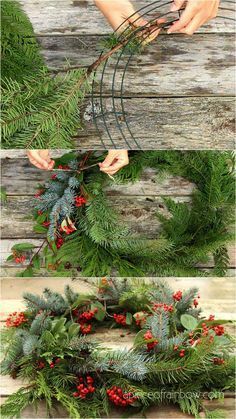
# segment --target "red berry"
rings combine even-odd
[[[174,296],[172,296],[175,301],[180,301],[182,298],[182,291],[177,291],[177,292],[172,295]]]

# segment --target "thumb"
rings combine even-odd
[[[106,168],[110,166],[113,162],[114,161],[114,157],[113,153],[108,153],[108,154],[103,163],[100,164],[101,169],[102,168]]]
[[[171,10],[172,12],[180,10],[180,8],[184,5],[185,1],[186,0],[173,0],[174,2],[174,3],[171,8]]]

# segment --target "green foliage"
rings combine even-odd
[[[3,108],[2,115],[2,140],[4,148],[23,148],[67,148],[72,145],[72,138],[81,126],[79,107],[89,89],[87,78],[83,69],[74,70],[52,77],[48,70],[43,68],[37,76],[32,76],[25,78],[23,86],[15,81],[14,83],[9,79],[4,81],[2,89]]]
[[[90,295],[79,294],[67,285],[64,296],[47,289],[42,296],[27,294],[23,297],[27,304],[26,321],[18,326],[11,326],[3,329],[2,339],[4,358],[2,364],[2,373],[27,380],[29,385],[10,396],[2,407],[2,417],[20,417],[22,410],[29,405],[37,406],[42,399],[46,402],[48,416],[52,417],[55,401],[59,402],[70,418],[98,418],[105,413],[109,417],[113,404],[108,399],[106,390],[114,386],[120,386],[124,392],[130,392],[137,398],[129,409],[144,409],[154,404],[159,405],[173,402],[179,405],[182,411],[197,416],[202,407],[201,392],[210,392],[209,397],[219,399],[223,397],[222,389],[233,389],[234,363],[231,353],[234,348],[232,338],[226,333],[218,337],[212,328],[222,321],[209,321],[200,317],[199,310],[192,308],[195,295],[192,290],[183,291],[181,301],[175,301],[173,291],[164,281],[152,284],[141,281],[126,280],[102,279],[98,284],[97,292]],[[123,313],[126,301],[129,307],[128,320],[123,327],[138,332],[132,349],[109,350],[84,334],[82,328],[85,324],[81,318],[92,310],[97,309],[92,318],[86,321],[96,330],[97,325],[115,326],[114,314]],[[81,378],[85,381],[87,376],[93,377],[95,391],[84,399],[74,394]],[[185,331],[180,319],[185,319],[191,309],[197,321],[191,328],[195,342],[193,346],[189,341],[189,332]],[[144,308],[147,317],[142,326],[133,321]],[[201,325],[203,321],[209,326],[209,335],[204,337]],[[164,304],[174,306],[172,311],[165,311]],[[145,338],[147,330],[153,333],[153,339]],[[217,413],[207,412],[208,417],[218,417]],[[186,354],[181,358],[178,353],[182,348]],[[156,342],[152,348],[148,346],[151,342]],[[214,359],[221,360],[221,363],[215,363]]]
[[[115,177],[115,182],[124,184],[138,181],[146,168],[156,169],[158,177],[164,172],[170,175],[183,177],[194,183],[191,204],[177,202],[172,199],[166,199],[164,203],[166,211],[163,213],[157,205],[156,214],[161,224],[160,233],[151,239],[133,233],[120,219],[105,193],[105,189],[111,181],[95,167],[79,173],[79,162],[74,155],[65,157],[72,172],[55,172],[57,178],[47,182],[43,188],[43,193],[37,201],[35,207],[44,213],[35,216],[37,231],[41,232],[45,231],[44,220],[50,221],[47,237],[48,242],[40,256],[40,261],[32,259],[31,268],[36,273],[39,265],[58,272],[70,271],[73,276],[78,270],[85,276],[99,276],[110,275],[115,271],[120,276],[208,276],[209,272],[199,267],[210,262],[213,255],[215,262],[214,275],[226,275],[229,262],[227,246],[234,238],[233,230],[235,195],[235,181],[232,168],[234,163],[232,153],[208,151],[209,152],[148,151],[148,152],[130,152],[130,164],[119,172]],[[69,217],[78,229],[71,235],[63,235],[60,230],[60,223]],[[81,194],[86,198],[87,204],[76,208],[74,198]],[[101,158],[92,153],[85,164],[89,166],[99,162]],[[65,241],[58,250],[55,243],[59,236]]]
[[[18,1],[12,0],[1,0],[1,59],[1,76],[3,80],[10,79],[14,86],[14,81],[22,82],[25,77],[38,73],[43,66],[43,60],[41,56],[39,47],[34,35],[33,28],[27,16],[22,9]]]

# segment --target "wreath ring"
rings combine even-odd
[[[215,262],[213,276],[222,276],[226,274],[229,264],[227,245],[234,239],[233,228],[235,195],[233,165],[235,161],[231,152],[197,151],[190,152],[170,151],[130,152],[130,164],[124,168],[112,179],[98,170],[98,165],[104,158],[93,151],[81,155],[70,153],[58,159],[50,180],[41,186],[35,197],[33,214],[36,224],[33,231],[46,235],[39,249],[29,243],[13,245],[12,254],[9,258],[19,263],[24,262],[30,252],[30,261],[25,271],[19,275],[30,276],[38,273],[44,265],[51,274],[73,276],[79,270],[83,276],[91,277],[109,275],[115,270],[120,277],[131,276],[207,276],[212,274],[197,266],[211,260],[212,254]],[[162,215],[158,206],[156,215],[161,223],[161,232],[151,240],[136,235],[120,221],[106,194],[106,187],[112,183],[125,184],[137,182],[146,168],[155,169],[158,173],[158,182],[165,173],[182,177],[195,184],[196,188],[193,193],[191,205],[166,198],[164,202],[168,211],[168,216]]]
[[[112,80],[109,95],[112,101],[112,107],[110,111],[106,109],[107,92],[104,91],[105,87],[104,78],[105,80],[106,72],[111,57],[107,58],[104,63],[99,80],[99,84],[96,76],[97,70],[95,70],[92,85],[92,92],[91,96],[93,120],[104,148],[110,147],[117,148],[116,143],[114,139],[112,130],[116,130],[124,142],[125,146],[130,149],[142,149],[140,141],[134,134],[130,125],[128,118],[129,113],[125,109],[124,99],[125,77],[131,61],[137,56],[144,45],[153,41],[153,36],[157,30],[156,22],[157,18],[156,16],[149,18],[150,14],[157,13],[159,19],[166,19],[166,22],[159,24],[159,28],[167,30],[171,24],[178,20],[184,8],[177,12],[163,11],[163,7],[172,5],[172,1],[156,0],[147,5],[141,7],[135,14],[138,13],[140,17],[133,20],[134,14],[127,18],[114,33],[107,45],[108,49],[113,46],[112,39],[116,43],[124,39],[128,39],[124,47],[119,51],[114,67],[114,71],[111,77]],[[219,8],[220,14],[214,19],[225,19],[230,22],[235,21],[233,8],[221,6]],[[139,18],[147,19],[147,23],[141,27],[134,26]],[[121,60],[128,57],[124,65],[121,69],[121,74],[117,74],[120,68]],[[105,144],[100,127],[106,135],[108,143]],[[105,47],[102,51],[100,57],[108,50]],[[99,97],[97,100],[97,85],[99,85]],[[117,110],[118,99],[120,102],[120,106]],[[232,0],[226,3],[234,5]],[[232,12],[232,16],[227,16],[228,12]],[[145,36],[138,36],[144,31]],[[150,26],[150,32],[146,31]],[[129,22],[134,20],[132,25]],[[110,119],[113,115],[114,120]]]

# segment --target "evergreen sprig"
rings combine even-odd
[[[24,12],[18,1],[12,0],[2,0],[1,3],[1,79],[11,81],[13,89],[17,85],[16,82],[22,83],[29,74],[37,74],[44,65],[39,46],[35,38],[33,28],[28,17]],[[37,76],[35,76],[35,80],[37,80]]]
[[[90,90],[95,70],[120,50],[128,51],[133,50],[138,53],[146,43],[147,37],[150,33],[150,28],[146,27],[140,32],[140,28],[134,28],[124,32],[122,37],[112,36],[100,55],[87,69],[82,69],[80,65],[75,66],[65,63],[64,68],[57,70],[53,69],[49,70],[43,62],[37,41],[33,32],[33,28],[27,16],[17,1],[2,0],[1,4],[2,10],[2,82],[2,142],[3,148],[39,149],[52,148],[71,148],[74,138],[82,127],[82,107],[86,95]]]
[[[7,319],[7,326],[2,333],[2,341],[4,357],[2,364],[2,373],[27,380],[27,385],[9,397],[2,407],[2,417],[17,418],[26,407],[32,405],[36,406],[44,399],[49,417],[52,413],[57,401],[67,411],[67,415],[72,418],[101,417],[104,413],[109,417],[114,401],[109,395],[109,389],[118,389],[123,401],[130,400],[126,405],[133,413],[144,412],[149,406],[170,403],[177,403],[182,411],[197,417],[203,408],[201,392],[210,392],[209,397],[223,400],[223,388],[232,389],[234,384],[233,339],[224,329],[223,325],[226,321],[206,319],[200,315],[200,310],[194,307],[194,297],[198,290],[191,290],[174,292],[165,282],[146,283],[140,280],[119,280],[102,278],[97,285],[97,292],[90,295],[83,295],[67,286],[64,295],[46,289],[42,296],[26,293],[24,298],[27,308],[16,323],[17,313]],[[132,349],[109,350],[87,335],[96,331],[101,326],[106,327],[121,327],[137,333]],[[81,383],[92,392],[80,393]],[[84,318],[88,313],[93,313],[89,320]]]

